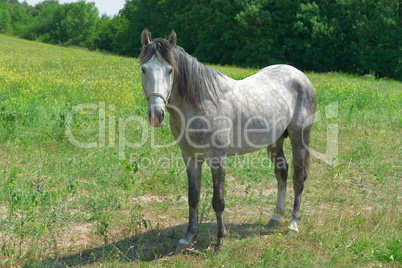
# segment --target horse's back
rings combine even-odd
[[[239,81],[237,90],[239,95],[245,96],[241,101],[245,104],[255,104],[248,107],[253,106],[258,115],[267,115],[271,117],[273,114],[277,118],[281,118],[283,124],[285,121],[291,129],[296,129],[303,125],[309,116],[315,112],[316,98],[314,87],[305,74],[296,68],[288,65],[273,65],[262,69],[254,75]]]
[[[296,103],[298,100],[302,100],[307,104],[312,107],[305,107],[311,110],[311,108],[315,106],[316,100],[316,96],[314,88],[311,82],[305,74],[296,68],[292,66],[288,65],[273,65],[262,69],[254,76],[259,76],[264,77],[268,84],[273,84],[277,87],[289,92],[293,96],[296,98]]]
[[[257,72],[256,76],[263,76],[267,77],[272,80],[285,85],[291,83],[298,83],[306,90],[314,90],[311,82],[303,72],[292,66],[288,65],[280,64],[282,65],[274,65],[266,67]]]
[[[286,99],[287,106],[292,106],[296,105],[298,99],[303,98],[315,105],[315,92],[312,84],[305,74],[296,68],[289,65],[273,65],[264,68],[255,74],[240,81],[238,81],[237,91],[241,94],[249,95],[249,97],[257,97],[262,101],[267,101],[274,102],[280,99]],[[265,96],[268,98],[263,98]]]

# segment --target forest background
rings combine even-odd
[[[335,71],[360,75],[372,74],[377,78],[386,77],[402,81],[401,60],[402,51],[400,43],[402,39],[401,4],[398,0],[271,0],[128,0],[117,16],[100,15],[94,3],[83,1],[61,4],[56,0],[46,0],[34,6],[15,0],[0,0],[0,33],[6,33],[26,39],[69,46],[74,45],[124,56],[137,57],[140,51],[140,34],[143,28],[148,28],[155,37],[167,37],[173,28],[178,35],[178,44],[201,61],[207,63],[261,68],[265,66],[280,63],[290,64],[304,71],[327,72]]]

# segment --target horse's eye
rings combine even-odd
[[[174,69],[170,69],[169,71],[169,75],[172,74],[173,70]]]
[[[144,68],[141,68],[142,73],[145,73],[146,72]]]

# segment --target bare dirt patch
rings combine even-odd
[[[68,251],[80,248],[86,248],[98,245],[95,241],[97,240],[92,231],[93,227],[93,223],[78,223],[74,222],[68,224],[64,227],[57,231],[58,234],[56,235],[57,247],[59,250],[68,249]]]

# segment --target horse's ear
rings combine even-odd
[[[141,35],[141,42],[143,47],[147,46],[151,41],[151,34],[148,29],[145,28],[142,32]]]
[[[172,30],[170,36],[168,40],[170,44],[173,44],[171,45],[175,46],[177,41],[177,36],[174,30]]]

